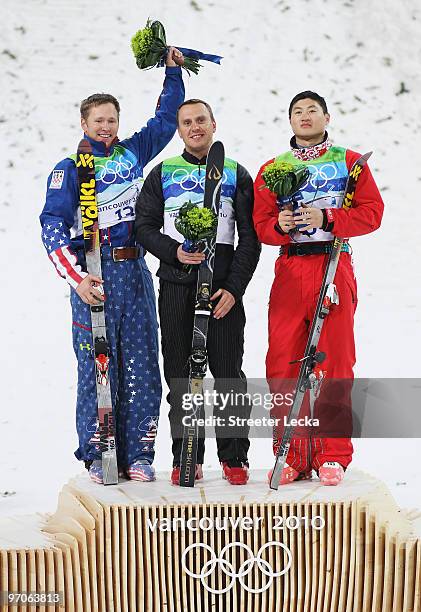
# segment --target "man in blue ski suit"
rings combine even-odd
[[[78,363],[78,380],[76,421],[79,443],[75,456],[84,462],[93,481],[103,483],[98,424],[97,403],[90,306],[105,300],[105,312],[110,354],[110,381],[115,415],[118,468],[133,480],[155,480],[152,464],[161,396],[161,384],[158,361],[157,323],[153,282],[145,261],[143,248],[136,244],[134,231],[135,203],[143,181],[143,169],[168,143],[176,131],[176,110],[185,97],[180,67],[173,61],[183,57],[177,49],[170,48],[166,62],[166,77],[155,115],[141,131],[122,141],[117,138],[120,108],[117,100],[109,94],[94,94],[81,103],[81,126],[94,153],[103,279],[87,273],[84,251],[75,155],[69,156],[57,164],[48,178],[46,200],[40,219],[44,246],[59,275],[70,283],[73,324],[73,344]]]

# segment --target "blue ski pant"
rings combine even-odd
[[[123,469],[139,459],[152,462],[154,458],[154,446],[157,429],[161,396],[161,383],[158,359],[157,319],[153,281],[144,258],[118,262],[112,261],[110,247],[102,247],[102,277],[104,281],[106,326],[110,352],[110,382],[115,421],[117,454],[119,467]],[[78,363],[76,422],[79,446],[74,455],[80,460],[89,461],[102,457],[98,444],[97,397],[90,309],[72,288],[71,299],[73,322],[73,345]]]

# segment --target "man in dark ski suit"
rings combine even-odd
[[[107,332],[110,348],[110,380],[115,416],[118,465],[132,479],[144,481],[155,479],[152,463],[161,396],[161,385],[158,360],[157,319],[152,279],[144,258],[144,250],[136,244],[134,231],[135,203],[143,178],[143,169],[170,141],[176,129],[176,112],[185,95],[180,69],[173,59],[182,55],[178,50],[171,48],[166,61],[166,76],[156,113],[140,131],[120,142],[117,137],[120,107],[117,100],[109,94],[94,94],[81,103],[81,123],[85,136],[91,143],[95,164],[103,279],[87,273],[84,253],[75,156],[70,155],[56,165],[49,177],[45,205],[40,218],[44,246],[59,275],[70,284],[73,325],[73,344],[78,363],[78,384],[76,418],[79,446],[74,455],[84,462],[93,481],[103,483],[98,424],[94,360],[92,350],[92,332],[89,306],[104,300],[100,287],[104,289]]]
[[[158,273],[160,280],[159,306],[165,379],[170,387],[170,418],[173,440],[173,469],[171,482],[179,485],[181,448],[180,425],[182,418],[181,394],[170,381],[188,377],[192,337],[197,275],[197,266],[205,257],[203,253],[188,253],[182,249],[183,237],[176,229],[174,223],[180,208],[187,200],[200,204],[203,200],[206,159],[217,126],[210,105],[200,100],[189,100],[182,104],[177,112],[178,132],[186,147],[181,156],[166,160],[155,167],[146,179],[136,204],[136,233],[138,241],[161,261]],[[209,322],[207,345],[210,370],[215,379],[215,389],[219,393],[246,392],[246,380],[242,370],[245,318],[242,297],[258,263],[260,247],[252,222],[253,200],[253,186],[251,177],[243,167],[233,160],[225,159],[211,300],[215,306]],[[248,431],[229,437],[228,427],[216,427],[218,454],[224,476],[231,484],[245,484],[248,479],[247,453],[249,448]],[[197,457],[196,479],[201,479],[204,454],[204,439],[200,436]],[[241,407],[241,416],[249,416],[250,406]],[[189,274],[182,270],[185,263],[194,267]],[[235,225],[238,233],[238,246],[234,249]],[[238,411],[234,405],[229,405],[226,414]]]

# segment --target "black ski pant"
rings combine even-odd
[[[168,282],[161,279],[159,293],[159,310],[164,372],[165,379],[170,389],[167,399],[170,405],[169,417],[173,441],[172,447],[173,457],[173,465],[180,465],[182,444],[181,431],[181,420],[186,413],[182,407],[182,394],[188,392],[189,362],[192,340],[196,285],[185,285]],[[247,392],[247,380],[241,369],[244,349],[244,338],[245,316],[243,302],[238,300],[226,316],[220,319],[215,319],[211,316],[209,322],[207,340],[208,363],[210,371],[215,380],[214,390],[219,394],[227,394],[231,397],[236,394],[241,394],[242,399]],[[225,426],[215,428],[219,461],[236,461],[246,463],[249,446],[248,427],[229,428]],[[224,414],[227,423],[229,415],[249,419],[251,409],[249,401],[232,401],[225,407]],[[198,445],[197,464],[203,464],[205,444],[202,430]],[[214,406],[214,416],[220,416],[219,406]],[[219,289],[219,285],[214,282],[212,291]],[[235,437],[231,437],[231,431]]]

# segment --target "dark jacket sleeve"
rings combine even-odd
[[[145,180],[142,188],[136,202],[136,210],[135,229],[137,242],[162,261],[170,265],[178,267],[181,265],[177,258],[177,250],[180,243],[160,231],[164,223],[164,200],[161,181],[162,163],[154,167]]]
[[[253,275],[260,257],[261,247],[254,228],[253,219],[253,205],[254,201],[253,188],[253,181],[247,170],[239,164],[237,166],[237,186],[234,201],[235,214],[238,237],[238,243],[234,253],[228,276],[223,284],[224,288],[231,292],[236,299],[240,299],[243,295]]]

